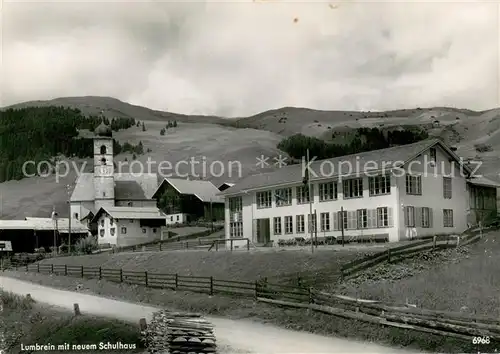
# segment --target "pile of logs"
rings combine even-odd
[[[149,353],[190,354],[207,354],[216,353],[216,341],[213,326],[198,314],[191,314],[175,313],[164,310],[155,313],[151,322],[143,332],[143,337],[149,351]]]

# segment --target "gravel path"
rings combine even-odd
[[[369,343],[361,343],[344,339],[325,337],[304,332],[293,331],[243,320],[232,320],[206,316],[207,320],[214,324],[218,345],[222,353],[245,353],[266,354],[285,353],[289,354],[296,353],[304,354],[309,353],[378,353],[382,354],[399,353],[410,353],[410,351],[385,347]],[[152,314],[159,309],[156,307],[114,300],[97,296],[60,290],[14,279],[0,276],[0,286],[3,290],[8,291],[21,295],[30,294],[36,301],[73,310],[73,303],[78,303],[82,314],[88,313],[118,319],[137,324],[140,318],[144,318],[148,321],[152,318]]]

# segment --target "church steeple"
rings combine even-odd
[[[103,122],[95,129],[94,146],[94,189],[95,211],[99,210],[99,207],[114,206],[114,177],[113,144],[112,129]]]

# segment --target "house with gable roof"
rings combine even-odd
[[[439,234],[454,234],[462,232],[488,215],[496,215],[497,183],[474,175],[473,168],[464,163],[448,146],[438,139],[428,139],[416,143],[318,161],[312,161],[308,166],[292,165],[270,172],[248,176],[219,194],[225,199],[225,225],[226,239],[237,238],[247,238],[256,244],[277,244],[287,240],[316,237],[340,240],[342,233],[347,241],[377,241],[394,242]],[[308,170],[308,183],[303,183]]]

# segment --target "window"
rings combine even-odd
[[[270,208],[272,204],[271,193],[271,191],[266,191],[264,192],[259,192],[256,194],[257,200],[257,208],[261,209],[264,208]]]
[[[321,231],[330,231],[330,215],[327,211],[326,213],[321,213],[320,216],[321,227]]]
[[[362,178],[355,178],[357,179],[353,179],[345,180],[343,182],[343,187],[344,199],[349,198],[358,198],[363,196],[363,187]]]
[[[173,216],[171,216],[170,219],[171,222],[173,222]]]
[[[106,230],[102,229],[100,231],[100,236],[103,237],[104,237],[105,231]]]
[[[415,227],[415,208],[412,206],[405,206],[404,211],[404,219],[405,227]]]
[[[285,216],[284,220],[285,224],[285,234],[292,234],[293,232],[293,217],[291,216]]]
[[[110,218],[110,226],[113,226],[114,222],[113,218]]]
[[[421,176],[418,176],[406,175],[406,193],[409,195],[421,195],[422,193],[422,187]]]
[[[325,183],[319,184],[319,197],[320,201],[324,201],[335,200],[337,199],[337,183],[335,182],[331,182],[329,183]]]
[[[300,186],[296,188],[297,199],[297,203],[300,204],[310,203],[308,202],[310,201],[309,196],[310,196],[309,189],[307,186]],[[313,192],[313,187],[311,184],[311,189]]]
[[[106,165],[106,159],[103,157],[101,160],[102,165]]]
[[[102,193],[103,197],[106,197],[106,192],[104,192]]]
[[[126,227],[122,227],[121,230],[121,234],[126,234],[127,232],[127,228]]]
[[[101,224],[100,222],[102,228],[103,227],[104,227],[105,222],[104,219],[101,219]]]
[[[276,205],[277,207],[282,206],[288,206],[292,204],[292,189],[290,188],[285,188],[283,189],[279,189],[275,191],[275,199]]]
[[[443,177],[443,197],[446,199],[451,199],[452,197],[452,181],[451,177]]]
[[[422,207],[422,214],[421,218],[422,222],[421,226],[424,228],[428,228],[431,227],[431,223],[430,220],[431,216],[431,212],[430,208],[426,207]]]
[[[230,225],[230,237],[233,238],[242,238],[243,236],[243,224],[240,220],[240,222],[231,222]]]
[[[387,207],[381,207],[377,208],[377,226],[380,227],[387,227],[389,226],[388,209]]]
[[[153,233],[156,233],[157,231],[156,227],[155,229],[154,227],[152,230]]]
[[[115,228],[111,228],[110,230],[110,234],[111,236],[115,236]]]
[[[229,208],[232,213],[241,211],[242,209],[242,197],[232,197],[230,198],[229,199]]]
[[[100,153],[101,155],[105,155],[107,152],[106,146],[104,145],[103,144],[100,148]]]
[[[304,215],[297,215],[296,218],[296,229],[298,234],[300,233],[304,233],[305,231],[305,226]]]
[[[379,176],[369,177],[369,195],[372,196],[388,194],[390,194],[390,188],[391,182],[389,174],[384,176]]]
[[[146,228],[142,228],[142,233],[146,233],[147,232]]]
[[[77,219],[78,219],[79,214],[78,213],[74,213],[74,218]]]
[[[133,223],[135,221],[131,219],[130,222],[131,223]]]
[[[316,214],[308,214],[308,231],[309,233],[314,232],[317,230],[317,225]]]
[[[176,216],[176,221],[179,221],[179,215]]]
[[[430,148],[430,159],[432,163],[436,163],[436,148]]]
[[[281,217],[274,217],[273,221],[274,229],[274,234],[277,235],[281,235],[282,233],[282,226]]]
[[[133,206],[133,202],[129,202],[128,201],[127,206],[132,207]]]
[[[368,228],[368,214],[367,209],[358,209],[357,212],[357,228],[360,229]]]
[[[443,209],[443,226],[446,227],[453,227],[453,210],[451,209]]]

